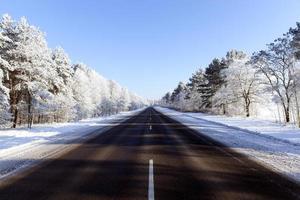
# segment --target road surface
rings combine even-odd
[[[161,114],[150,107],[139,114],[114,127],[102,134],[81,144],[76,148],[55,159],[47,159],[40,164],[8,180],[0,185],[0,199],[20,200],[51,199],[55,200],[96,199],[120,199],[124,200],[145,199],[169,199],[173,200],[196,199],[284,199],[296,199],[300,192],[298,185],[262,166],[242,155],[237,153],[214,141]]]

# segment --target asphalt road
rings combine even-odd
[[[188,199],[284,199],[296,199],[300,194],[299,186],[285,178],[260,165],[246,157],[227,148],[221,144],[195,132],[183,125],[163,115],[152,108],[148,108],[144,111],[102,134],[81,144],[76,148],[55,159],[47,159],[43,163],[28,170],[8,180],[0,185],[0,199],[20,200],[51,199],[59,200],[92,199],[161,199],[181,200]]]

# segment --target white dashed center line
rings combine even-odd
[[[149,176],[148,191],[148,200],[154,200],[154,178],[153,173],[154,175],[153,168],[153,160],[151,160],[153,159],[149,160]]]

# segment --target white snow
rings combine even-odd
[[[20,170],[28,167],[37,162],[55,155],[55,154],[60,153],[72,148],[80,143],[80,141],[87,139],[103,132],[111,127],[116,125],[132,116],[137,114],[143,110],[143,109],[133,111],[120,113],[112,116],[87,119],[71,123],[62,123],[42,125],[37,125],[30,129],[25,128],[9,129],[4,129],[0,130],[0,178],[4,178]]]
[[[200,132],[222,143],[235,150],[255,159],[262,164],[288,176],[293,179],[300,182],[300,130],[291,126],[284,126],[268,121],[241,118],[237,117],[229,117],[196,113],[184,113],[161,107],[155,107],[155,109]],[[0,178],[4,178],[38,162],[49,158],[74,147],[80,144],[80,141],[101,133],[110,127],[115,126],[127,118],[140,112],[142,109],[130,112],[125,112],[109,117],[87,119],[76,123],[63,123],[43,125],[38,125],[29,130],[24,128],[0,130]]]
[[[231,117],[211,115],[199,113],[185,113],[172,110],[167,108],[155,107],[156,110],[190,127],[198,132],[224,144],[229,147],[252,158],[265,166],[285,175],[296,181],[300,182],[300,129],[289,126],[284,126],[268,121],[240,118],[242,117]]]
[[[281,124],[273,122],[273,121],[257,119],[253,118],[233,117],[229,117],[222,115],[211,115],[203,113],[186,113],[186,114],[195,118],[199,118],[220,123],[230,127],[233,127],[238,128],[242,130],[249,131],[256,133],[261,134],[267,137],[270,136],[277,138],[275,139],[284,140],[285,142],[289,142],[295,144],[299,144],[300,142],[300,129],[291,124],[289,125]]]

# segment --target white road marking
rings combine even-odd
[[[151,119],[152,121],[151,111],[150,113],[150,119],[148,125],[149,123],[149,130],[151,131],[152,130]]]
[[[154,180],[153,173],[154,175],[153,168],[153,161],[151,158],[149,161],[149,176],[148,191],[148,200],[154,200]]]

